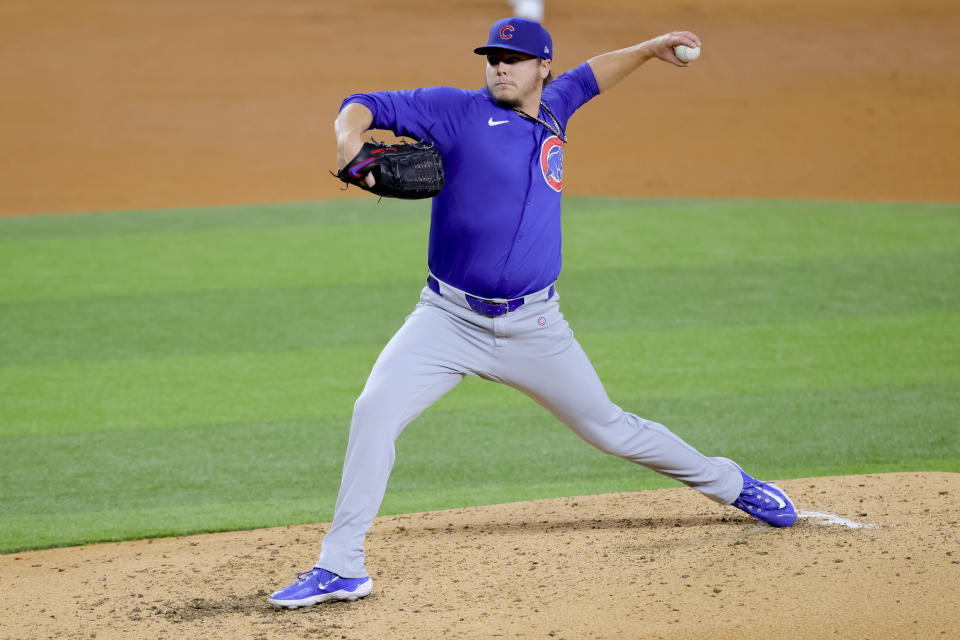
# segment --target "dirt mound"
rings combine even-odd
[[[905,473],[782,481],[804,516],[793,529],[771,529],[728,507],[716,505],[686,488],[558,499],[378,518],[368,540],[368,564],[374,580],[374,594],[356,603],[335,603],[294,611],[276,610],[264,601],[269,591],[287,584],[312,563],[327,525],[310,525],[0,555],[0,638],[452,638],[770,638],[774,627],[778,638],[958,638],[955,604],[960,600],[960,473]]]

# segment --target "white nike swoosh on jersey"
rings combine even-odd
[[[509,120],[499,121],[494,121],[492,117],[490,117],[488,121],[488,125],[492,127],[497,125],[504,124],[509,122]]]

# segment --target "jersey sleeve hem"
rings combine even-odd
[[[370,97],[369,97],[364,94],[352,94],[344,99],[338,112],[342,112],[349,104],[357,103],[367,107],[373,114],[375,120],[377,115],[377,108],[376,101]]]

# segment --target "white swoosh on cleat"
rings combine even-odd
[[[778,505],[778,509],[782,509],[786,507],[786,502],[781,498],[779,496],[764,488],[759,489],[772,498],[776,501]]]

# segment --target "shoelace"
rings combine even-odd
[[[300,585],[304,584],[308,579],[314,575],[319,573],[322,570],[318,568],[314,568],[306,572],[298,573],[297,577]],[[321,589],[324,589],[335,582],[338,577],[334,574],[330,574],[333,576],[325,583],[318,580],[317,587]]]
[[[319,570],[315,568],[306,572],[298,573],[297,576],[298,581],[302,584],[304,582],[311,576]]]

